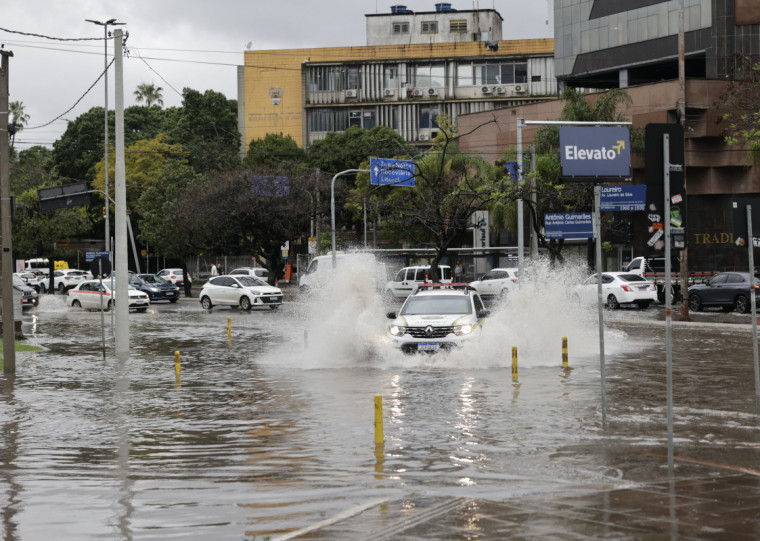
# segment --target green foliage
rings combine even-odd
[[[756,163],[760,157],[760,62],[751,57],[741,56],[736,59],[739,65],[735,73],[735,79],[727,86],[726,91],[718,98],[721,106],[731,110],[724,114],[722,119],[728,123],[728,128],[725,132],[724,139],[727,144],[734,146],[743,146],[748,150],[747,161],[750,165]]]
[[[306,154],[290,136],[283,136],[283,134],[270,134],[266,135],[264,139],[255,139],[250,142],[248,152],[243,164],[250,166],[271,166],[283,163],[299,163],[303,161]]]
[[[362,163],[368,162],[369,157],[407,157],[412,155],[414,151],[408,146],[400,135],[390,128],[385,126],[377,126],[368,130],[353,126],[341,133],[329,132],[325,139],[314,142],[307,150],[307,164],[330,174],[334,174],[346,170],[359,168]]]
[[[237,166],[240,162],[239,152],[240,142],[240,134],[237,128],[237,100],[230,100],[220,93],[208,89],[204,94],[186,87],[183,91],[183,107],[173,117],[168,132],[172,143],[180,144],[188,153],[190,163],[197,171],[201,172],[225,170]]]
[[[35,146],[19,152],[17,159],[12,161],[10,165],[11,193],[18,194],[31,189],[35,189],[51,182],[51,170],[53,166],[53,162],[52,151],[46,147],[42,146]]]
[[[149,108],[155,103],[159,106],[163,106],[163,101],[162,96],[163,88],[152,83],[140,83],[134,92],[135,100],[138,103],[145,102],[145,106]]]

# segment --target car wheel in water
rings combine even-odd
[[[64,294],[66,290],[66,288],[64,284],[62,283],[60,283],[58,287],[58,291],[62,294]]]
[[[251,303],[250,299],[246,296],[244,296],[240,298],[239,304],[240,308],[247,311],[251,310]]]
[[[651,301],[637,301],[636,304],[640,309],[646,309],[650,305]]]
[[[115,301],[113,300],[109,300],[106,307],[106,310],[109,311],[115,308]]]
[[[46,286],[44,284],[40,284],[39,288],[39,292],[45,294],[47,290]]]
[[[81,308],[81,304],[79,300],[75,300],[73,301],[72,302],[72,307],[77,308]]]
[[[171,300],[170,298],[170,303],[176,303],[178,300],[178,298],[172,298]]]
[[[619,308],[619,304],[617,299],[614,294],[610,294],[607,298],[606,304],[605,305],[607,309],[613,310]]]
[[[201,305],[203,309],[207,310],[211,310],[211,309],[213,305],[209,297],[208,296],[204,296],[201,300]]]
[[[136,308],[136,312],[142,313],[146,312],[148,308],[146,307]]]
[[[270,309],[274,310],[279,309],[280,305],[278,304],[274,305],[270,305]]]
[[[737,312],[743,314],[748,312],[750,308],[750,304],[748,298],[740,294],[735,301],[735,308]]]
[[[702,310],[702,305],[701,298],[697,294],[693,294],[689,296],[689,300],[688,304],[690,310],[694,312],[698,312]]]

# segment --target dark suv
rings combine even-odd
[[[149,297],[151,303],[164,300],[174,303],[178,301],[179,297],[179,288],[170,282],[155,274],[129,274],[129,285],[137,289],[146,293]]]

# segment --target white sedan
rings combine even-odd
[[[102,306],[105,310],[109,310],[116,304],[115,295],[111,292],[109,280],[103,281],[102,286],[99,280],[89,280],[80,283],[74,288],[69,290],[66,302],[68,306],[76,308],[100,310]],[[150,305],[149,296],[145,293],[134,288],[128,288],[129,304],[129,309],[134,309],[139,312],[145,312]],[[102,294],[102,305],[101,302],[101,292]]]
[[[602,277],[602,293],[607,309],[616,309],[623,304],[635,304],[641,308],[646,308],[654,301],[658,300],[656,287],[653,283],[638,275],[626,272],[603,272]],[[582,285],[576,287],[576,291],[581,299],[588,302],[596,302],[598,287],[596,274],[595,274],[585,280]]]
[[[277,308],[282,304],[283,298],[282,292],[279,288],[271,286],[265,282],[252,276],[239,275],[233,276],[227,275],[212,278],[204,285],[199,295],[201,306],[208,311],[215,305],[225,305],[233,307],[239,307],[244,310],[249,310],[255,307],[267,306],[273,309]]]
[[[518,284],[518,268],[494,268],[485,273],[480,280],[474,281],[468,284],[478,292],[481,297],[485,298],[505,295]]]

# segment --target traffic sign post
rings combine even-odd
[[[403,160],[376,158],[370,158],[370,183],[374,185],[415,186],[415,165],[413,161],[407,160]]]

